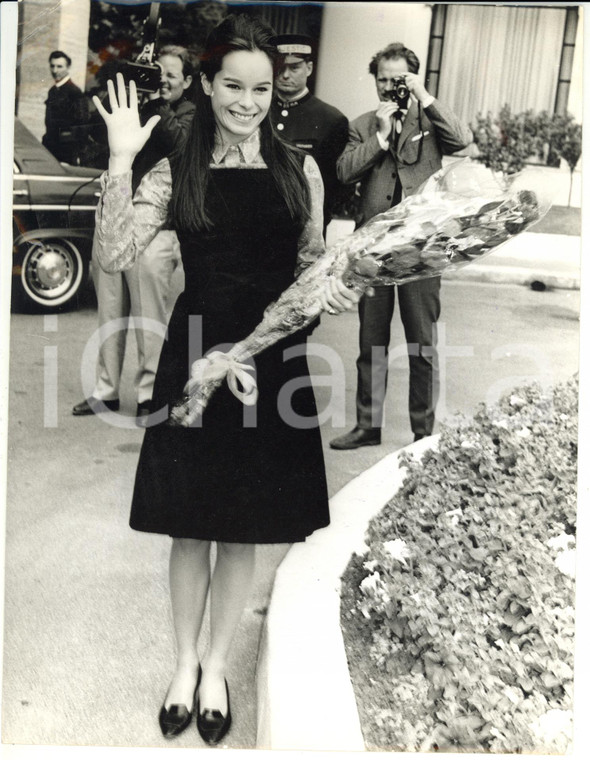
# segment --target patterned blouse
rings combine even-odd
[[[104,271],[112,273],[130,269],[141,254],[159,231],[165,227],[172,187],[171,169],[168,159],[163,159],[144,176],[134,196],[131,189],[131,172],[113,176],[106,172],[101,175],[102,193],[97,206],[93,253]],[[325,246],[322,234],[323,222],[323,184],[317,164],[311,156],[305,156],[303,170],[309,184],[311,201],[311,215],[299,238],[296,276],[313,263],[325,252]],[[224,145],[217,138],[212,157],[211,168],[217,170],[240,167],[247,168],[267,168],[260,153],[260,135],[257,131],[236,146]]]

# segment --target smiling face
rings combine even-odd
[[[263,51],[236,51],[229,53],[223,58],[221,70],[216,74],[211,83],[203,73],[201,79],[204,92],[211,97],[211,103],[218,132],[225,143],[236,144],[249,136],[256,130],[267,115],[270,107],[272,94],[273,72],[271,61]]]
[[[57,57],[50,60],[49,64],[51,76],[52,76],[55,82],[58,82],[65,78],[69,73],[69,69],[68,64],[66,59],[62,57]]]
[[[190,86],[192,79],[190,75],[185,78],[183,74],[183,64],[181,59],[177,55],[164,54],[158,58],[158,62],[162,69],[159,94],[162,99],[168,102],[173,103],[179,100],[186,89]]]

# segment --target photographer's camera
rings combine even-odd
[[[142,63],[125,61],[120,63],[118,70],[123,76],[127,87],[131,80],[135,81],[137,91],[151,94],[156,92],[160,89],[161,75],[162,69],[158,63]]]
[[[160,87],[162,70],[159,64],[154,60],[158,37],[158,30],[160,22],[160,2],[151,2],[149,12],[144,22],[142,37],[143,50],[134,62],[125,61],[120,63],[118,70],[123,76],[126,86],[129,86],[130,81],[134,81],[139,93],[153,94],[159,91]]]
[[[383,95],[389,100],[397,103],[400,108],[407,108],[410,92],[405,80],[405,76],[397,76],[392,81],[392,88]]]

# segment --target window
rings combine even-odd
[[[531,109],[535,111],[566,112],[578,16],[578,7],[488,6],[473,5],[434,5],[426,79],[428,89],[451,107],[462,118],[471,123],[478,113],[497,113],[506,102],[516,112]]]

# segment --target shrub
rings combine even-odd
[[[577,378],[549,392],[534,385],[519,388],[488,409],[482,405],[472,421],[461,418],[456,426],[443,427],[437,450],[428,451],[419,462],[406,454],[407,476],[398,494],[368,526],[368,553],[353,558],[346,577],[357,602],[347,616],[354,620],[360,636],[368,641],[371,663],[392,686],[395,701],[400,689],[416,694],[420,712],[402,725],[395,712],[381,709],[375,724],[378,745],[415,749],[480,750],[495,752],[565,752],[570,741],[573,679],[574,589],[571,566],[575,545],[577,453]],[[412,725],[411,736],[399,736]]]
[[[574,122],[572,114],[550,114],[546,111],[535,113],[531,109],[519,114],[513,114],[506,103],[497,116],[478,114],[472,128],[479,155],[475,158],[497,173],[501,174],[506,184],[509,177],[523,169],[527,161],[536,156],[544,160],[551,166],[558,165],[561,157],[567,162],[570,169],[570,202],[574,171],[581,155],[582,126]]]
[[[530,110],[520,114],[513,114],[510,108],[506,103],[495,118],[488,112],[486,116],[478,115],[472,129],[479,154],[476,158],[494,171],[500,173],[505,177],[520,171],[531,156],[539,154],[542,148],[538,133],[535,115]]]

